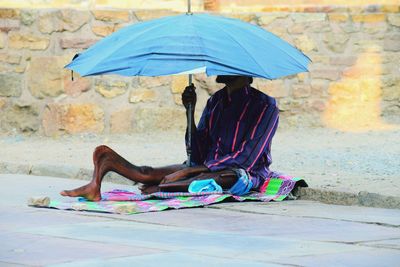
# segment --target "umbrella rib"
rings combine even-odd
[[[115,49],[112,52],[102,56],[101,59],[96,62],[96,64],[92,66],[92,69],[91,67],[89,72],[88,70],[89,74],[92,70],[94,68],[104,60],[111,56],[112,55],[119,50]],[[153,29],[156,28],[163,26],[168,23],[170,22],[166,21],[165,23],[154,25],[156,26],[146,29],[144,32],[148,32],[148,31]],[[122,44],[117,47],[120,48],[127,44],[131,41],[133,40],[129,39],[127,41],[122,43]],[[136,38],[141,38],[137,36]],[[140,34],[143,34],[143,31],[142,33]]]
[[[147,65],[149,64],[150,60],[147,60],[145,64],[141,70],[146,69]],[[152,57],[152,55],[156,55],[160,53],[154,52],[153,51],[149,53]],[[202,54],[200,54],[203,59],[202,59],[204,62],[205,58],[204,60],[204,55]],[[201,39],[199,35],[198,36],[197,31],[196,33],[198,38]],[[192,18],[194,17],[188,17],[191,19],[190,21],[192,22]],[[193,29],[195,29],[195,27],[193,27],[193,23],[191,24]],[[204,53],[204,49],[202,52]],[[197,46],[200,47],[202,46]],[[139,74],[140,76],[140,71]],[[191,14],[190,16],[192,16]],[[165,44],[164,45],[165,47]],[[206,67],[207,69],[207,66]]]
[[[301,62],[300,62],[286,51],[280,47],[271,42],[271,46],[272,45],[276,48],[283,52],[294,60],[298,65],[302,69],[306,71],[308,71],[308,69],[303,66]],[[290,44],[286,42],[289,45],[294,49],[298,50],[298,52],[302,54],[304,56],[310,61],[311,61],[310,58],[296,48],[291,45]],[[240,46],[245,49],[244,47],[240,45],[240,43],[233,38],[230,34],[228,34],[230,37],[238,43],[239,43]],[[276,35],[272,33],[267,31],[268,33],[273,35],[276,38],[280,39],[280,38],[276,36]],[[254,58],[252,59],[264,70],[256,61]],[[248,54],[250,53],[246,50],[246,51]],[[215,24],[218,26],[218,23]],[[227,31],[224,32],[228,33]],[[257,35],[259,35],[258,32]],[[221,29],[220,26],[219,28]],[[256,27],[255,25],[254,27]]]
[[[294,57],[286,51],[272,42],[270,44],[274,46],[276,48],[283,52],[295,61],[295,62],[299,64],[297,65],[306,71],[308,71],[308,69],[303,66],[301,62],[300,62]],[[298,49],[294,47],[289,43],[283,40],[279,37],[272,33],[268,31],[267,32],[272,35],[276,38],[280,39],[285,42],[289,45],[294,49],[295,49],[304,56],[310,61],[311,61],[310,58],[301,51]],[[263,38],[265,37],[260,36]],[[258,33],[257,34],[258,36]]]
[[[229,32],[219,26],[218,23],[215,23],[216,27],[217,27],[224,32],[235,42],[241,47],[255,63],[267,74],[267,73],[261,65],[252,57],[250,53],[245,47],[241,45],[239,41],[234,38]],[[270,75],[266,75],[270,78],[267,79],[272,79],[268,76]]]

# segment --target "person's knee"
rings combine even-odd
[[[103,153],[108,151],[112,151],[110,150],[112,149],[105,145],[99,145],[101,146],[97,146],[94,151],[94,154],[98,154]]]
[[[147,175],[148,175],[154,170],[153,167],[147,166],[140,166],[139,168],[141,173]]]

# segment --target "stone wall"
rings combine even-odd
[[[56,136],[64,134],[93,133],[125,133],[149,130],[167,130],[173,128],[184,129],[186,121],[180,99],[181,92],[187,83],[187,77],[181,76],[151,78],[139,77],[101,76],[81,79],[75,72],[73,82],[69,71],[62,68],[74,54],[83,50],[98,40],[126,25],[177,13],[166,10],[116,10],[22,9],[0,9],[0,134],[20,133]],[[280,9],[276,12],[234,13],[223,13],[222,15],[238,18],[261,26],[293,44],[306,53],[313,61],[309,72],[273,81],[255,79],[253,86],[278,99],[282,117],[281,124],[288,126],[326,126],[344,130],[370,129],[388,126],[388,122],[399,122],[400,112],[400,23],[399,6],[392,5],[361,7],[328,7],[286,12]],[[220,87],[213,80],[202,75],[195,75],[198,97],[197,118],[210,94]]]

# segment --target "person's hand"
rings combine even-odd
[[[177,171],[164,177],[164,179],[159,183],[162,184],[169,183],[178,181],[183,179],[187,177],[190,173],[188,170],[189,169],[183,169],[178,171]]]
[[[191,86],[187,86],[182,94],[182,102],[187,111],[191,102],[193,109],[194,110],[196,103],[197,99],[195,91],[195,88],[193,84],[189,85]]]

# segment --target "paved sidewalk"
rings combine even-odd
[[[25,205],[29,196],[47,195],[54,199],[62,199],[57,193],[63,189],[80,185],[83,181],[40,176],[1,174],[0,179],[2,200],[0,204],[0,266],[174,266],[396,266],[400,261],[400,210],[328,205],[309,201],[290,201],[270,203],[247,202],[243,203],[223,203],[204,208],[178,210],[132,215],[120,215],[33,208]],[[105,184],[104,190],[115,188],[130,188],[125,185]]]

